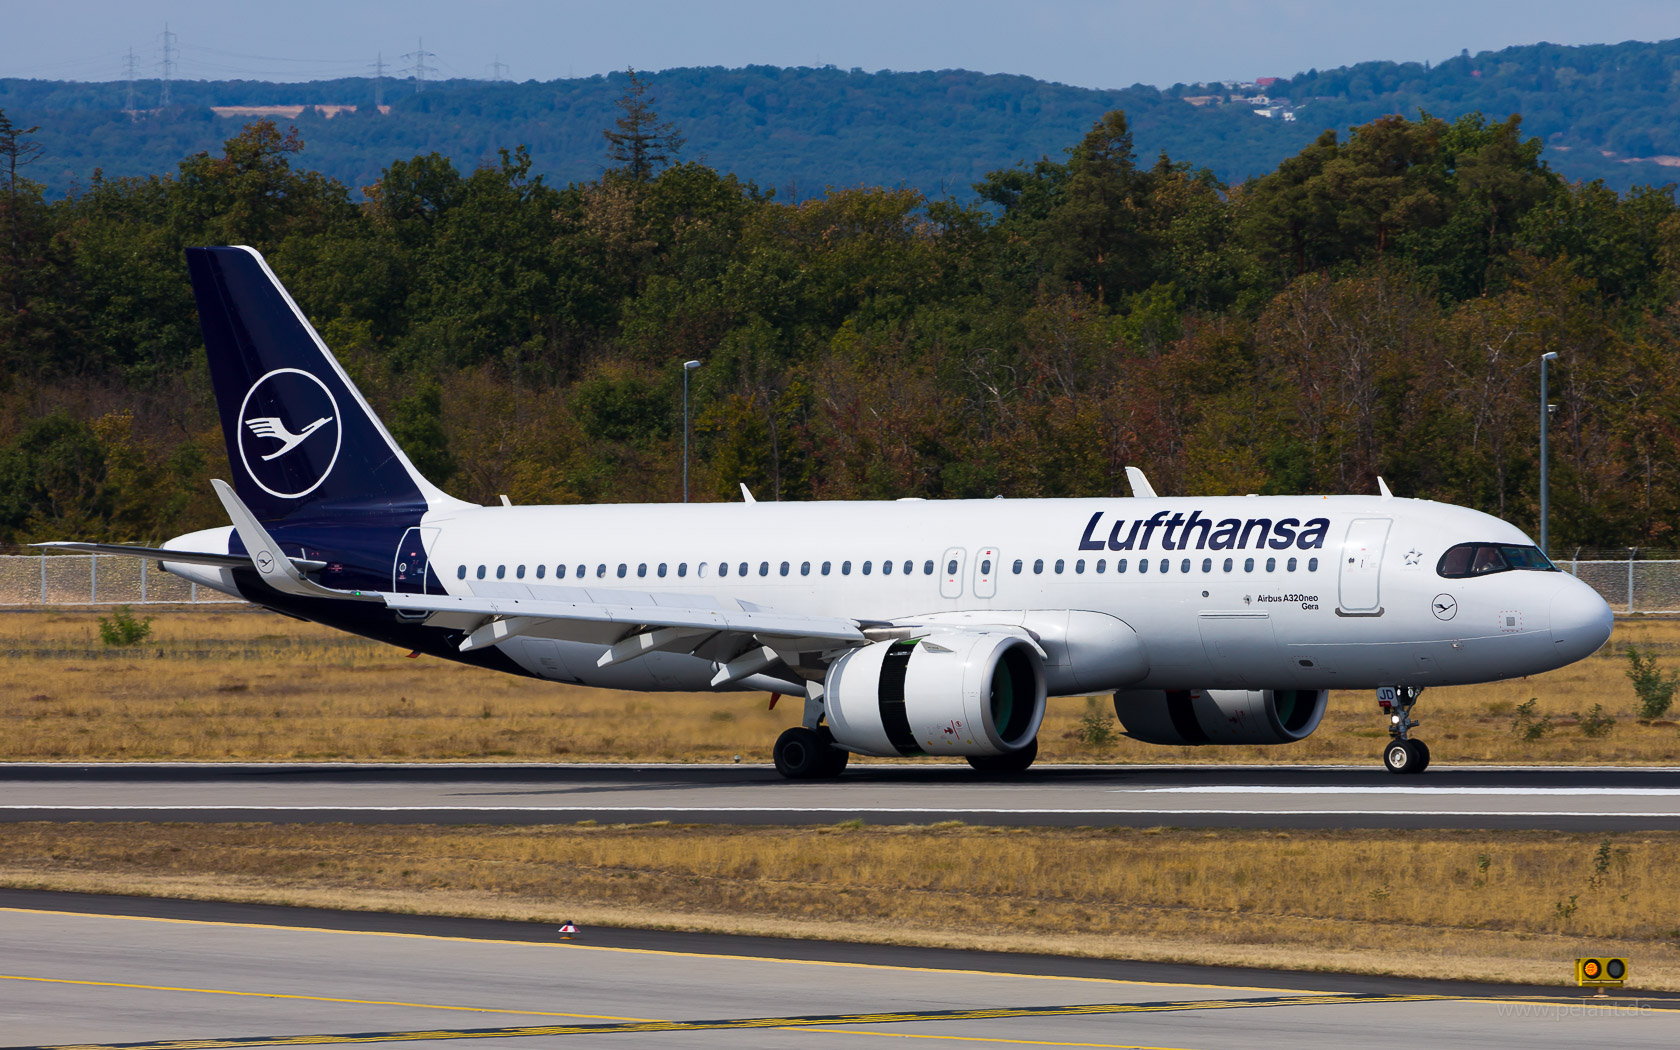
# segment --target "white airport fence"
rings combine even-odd
[[[162,571],[150,559],[105,555],[0,555],[0,606],[143,605],[170,604],[244,604],[239,600]],[[1612,560],[1560,559],[1557,564],[1594,587],[1617,613],[1680,613],[1680,560]]]
[[[201,604],[245,604],[238,599],[163,571],[150,559],[109,555],[0,555],[0,606],[38,606]]]

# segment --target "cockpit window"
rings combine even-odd
[[[1559,571],[1537,547],[1508,544],[1480,543],[1466,543],[1453,546],[1444,553],[1437,565],[1437,573],[1444,578],[1464,578],[1514,570],[1543,571]]]

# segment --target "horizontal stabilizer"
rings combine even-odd
[[[142,557],[188,564],[197,564],[231,568],[249,566],[250,560],[247,556],[164,549],[131,545],[60,541],[51,541],[31,544],[34,547],[69,551],[77,553]]]
[[[141,557],[184,564],[197,564],[231,568],[245,567],[252,563],[247,556],[128,545],[62,541],[49,541],[30,545],[37,547],[57,549],[92,554]],[[317,571],[326,567],[327,562],[293,556],[288,559],[301,571]]]

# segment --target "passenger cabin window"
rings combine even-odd
[[[933,575],[934,569],[934,563],[931,559],[925,561],[923,568],[924,575]]]
[[[535,575],[538,580],[545,578],[546,569],[546,565],[540,564],[535,567]]]
[[[1170,559],[1164,558],[1160,559],[1159,568],[1160,572],[1165,573],[1170,572]],[[1186,562],[1186,569],[1188,568],[1188,564]]]
[[[525,575],[525,565],[521,564],[516,569],[516,578],[523,579]]]
[[[1191,560],[1187,558],[1183,560],[1182,558],[1180,571],[1184,573],[1189,573],[1191,570]]]
[[[1139,558],[1138,571],[1140,573],[1148,573],[1150,564],[1148,558]]]
[[[1044,570],[1044,563],[1043,559],[1035,559],[1033,566],[1033,570],[1035,574],[1042,574]]]
[[[664,579],[667,575],[667,563],[660,563],[657,567],[657,576]]]
[[[784,577],[789,575],[790,565],[788,562],[784,561],[779,564],[779,575]]]
[[[1253,572],[1255,563],[1253,558],[1246,558],[1244,562],[1244,572]]]
[[[829,561],[824,561],[821,565],[821,573],[824,577],[830,575],[832,563]]]
[[[992,564],[991,559],[987,558],[982,560],[981,567],[981,576],[991,576]]]
[[[872,562],[866,559],[862,564],[861,569],[862,575],[870,575],[872,568]]]
[[[647,563],[639,563],[637,569],[637,574],[638,578],[645,578],[647,573]]]
[[[727,577],[729,574],[729,566],[727,562],[720,562],[719,564],[718,573],[720,577]]]
[[[627,574],[628,568],[626,563],[619,563],[617,567],[616,574],[618,578],[624,578]]]
[[[607,566],[603,563],[598,563],[596,574],[597,578],[604,578],[607,571]]]
[[[1128,565],[1128,559],[1124,558],[1117,559],[1115,567],[1117,573],[1123,574],[1127,571]]]
[[[680,578],[685,578],[688,570],[688,566],[686,562],[679,563],[677,570],[677,576]]]
[[[1234,566],[1234,562],[1232,558],[1225,558],[1222,567],[1224,572],[1229,573],[1233,571]]]
[[[748,575],[749,567],[747,562],[740,562],[737,567],[737,575],[744,576]]]
[[[498,565],[496,572],[496,579],[504,579],[506,574],[506,565]]]
[[[884,560],[882,564],[882,571],[884,575],[890,575],[893,571],[893,562],[890,560]]]
[[[802,562],[800,571],[802,576],[809,576],[811,569],[811,563],[807,561]]]
[[[1308,572],[1317,572],[1319,562],[1318,558],[1315,557],[1308,560]]]
[[[1298,562],[1297,558],[1291,556],[1286,563],[1286,569],[1288,572],[1292,572],[1296,571]]]
[[[583,579],[587,574],[585,564],[579,564],[576,568],[575,576],[579,579]]]
[[[903,564],[902,570],[905,575],[909,575],[913,574],[914,564],[912,560],[906,559]]]
[[[457,578],[464,580],[467,574],[467,569],[465,565],[458,566]]]
[[[1106,559],[1097,559],[1095,566],[1095,570],[1097,574],[1103,574],[1106,570]]]
[[[1085,571],[1086,563],[1084,559],[1080,559],[1075,562],[1074,569],[1076,574],[1081,574]]]
[[[1057,559],[1054,564],[1054,572],[1057,574],[1063,574],[1066,562],[1062,559]]]
[[[556,579],[562,579],[566,577],[567,566],[564,564],[557,564],[555,575]]]
[[[841,565],[841,575],[850,575],[852,568],[852,562],[849,560],[844,560]]]
[[[1511,544],[1465,543],[1453,546],[1444,553],[1437,564],[1438,575],[1451,579],[1465,578],[1515,570],[1536,571],[1559,571],[1537,547]]]
[[[1015,559],[1013,563],[1012,570],[1014,574],[1021,574],[1023,570],[1023,561],[1020,559]]]
[[[476,574],[476,578],[481,580],[486,577],[486,566],[481,564],[481,565],[477,567]]]
[[[1207,573],[1212,571],[1212,558],[1204,558],[1202,566],[1202,572]]]

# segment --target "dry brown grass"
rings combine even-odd
[[[258,611],[155,611],[152,638],[133,650],[111,650],[99,643],[98,612],[0,612],[0,760],[115,759],[278,760],[287,759],[420,760],[454,759],[680,761],[767,761],[775,736],[800,717],[797,700],[767,712],[764,694],[633,694],[564,686],[469,668],[427,657],[411,660],[399,649]],[[1438,761],[1673,764],[1680,755],[1680,732],[1673,723],[1639,724],[1632,718],[1633,692],[1623,674],[1627,642],[1650,648],[1670,667],[1680,661],[1680,620],[1654,619],[1619,622],[1611,646],[1586,661],[1544,676],[1483,686],[1430,690],[1417,710]],[[1371,694],[1336,693],[1322,729],[1303,743],[1284,747],[1172,748],[1121,740],[1107,749],[1088,748],[1077,738],[1084,698],[1054,700],[1041,737],[1041,761],[1166,762],[1372,762],[1385,735]],[[1523,741],[1510,731],[1514,707],[1533,696],[1559,727],[1539,742]],[[1570,718],[1597,703],[1619,719],[1608,737],[1588,739]]]
[[[0,825],[0,885],[539,919],[666,927],[1202,962],[1562,983],[1576,954],[1615,953],[1631,956],[1638,987],[1680,989],[1680,920],[1673,912],[1673,873],[1680,864],[1680,834],[1341,831],[1308,832],[879,827],[755,828],[567,825],[492,829],[473,827],[82,824]]]

